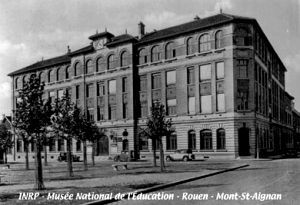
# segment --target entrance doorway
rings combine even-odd
[[[249,129],[245,127],[243,127],[239,129],[238,134],[238,138],[239,152],[239,156],[249,156],[250,154],[249,150],[250,146],[249,141]]]
[[[102,155],[108,155],[109,153],[109,141],[107,136],[102,136],[99,140],[97,144],[96,154],[97,156]]]

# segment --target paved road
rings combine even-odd
[[[174,195],[174,200],[165,200],[161,201],[149,200],[129,200],[116,203],[114,204],[171,204],[221,204],[219,205],[228,204],[276,204],[281,205],[285,204],[292,205],[296,205],[300,204],[300,159],[279,159],[281,160],[265,161],[244,161],[251,166],[239,170],[226,173],[203,179],[180,185],[160,191],[159,194],[164,194],[165,197]],[[191,196],[196,196],[204,198],[204,200],[182,200]],[[280,200],[263,200],[263,196],[268,197],[282,199]],[[226,197],[233,197],[235,200],[226,200]],[[275,194],[273,195],[263,195],[261,194]],[[247,198],[250,200],[241,200]]]

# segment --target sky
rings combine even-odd
[[[286,74],[286,90],[295,97],[295,106],[300,112],[300,94],[299,90],[300,68],[300,0],[61,0],[57,1],[49,0],[0,0],[0,114],[10,115],[11,111],[11,80],[7,74],[41,60],[61,55],[67,52],[67,46],[74,50],[90,44],[89,36],[96,33],[97,29],[100,33],[106,29],[115,35],[123,34],[127,30],[128,34],[137,35],[138,24],[141,20],[146,26],[146,31],[149,32],[193,20],[194,16],[205,17],[219,13],[221,8],[226,13],[256,18],[268,38],[288,70]]]

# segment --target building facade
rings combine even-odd
[[[293,98],[285,89],[285,75],[286,69],[279,57],[255,19],[220,13],[216,15],[201,19],[197,17],[191,22],[147,33],[141,21],[138,26],[139,36],[135,37],[128,34],[115,36],[107,31],[90,36],[91,44],[76,51],[69,51],[61,56],[41,61],[11,73],[12,83],[12,106],[15,111],[19,90],[30,75],[35,74],[45,83],[45,98],[60,98],[64,92],[70,93],[73,101],[82,107],[90,118],[94,119],[100,127],[105,130],[106,136],[98,140],[95,153],[99,156],[115,155],[123,150],[139,150],[135,154],[143,156],[151,156],[151,141],[139,133],[140,127],[144,127],[153,102],[158,101],[165,105],[168,117],[172,118],[176,132],[171,136],[163,138],[163,145],[166,152],[171,152],[177,149],[192,149],[196,155],[225,158],[236,158],[244,156],[256,157],[283,153],[287,147],[294,146],[294,134],[292,102]],[[66,151],[66,143],[57,136],[53,136],[47,149],[53,158],[61,151]],[[16,146],[17,156],[21,158],[24,150],[21,139],[17,139]],[[74,153],[81,153],[81,142],[73,141],[73,149]]]

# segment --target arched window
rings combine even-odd
[[[22,87],[24,88],[25,85],[27,80],[26,78],[26,74],[24,77],[23,75],[22,82]]]
[[[81,66],[79,62],[77,62],[74,67],[74,76],[77,76],[82,74],[81,70]]]
[[[211,130],[202,130],[200,133],[200,150],[212,150],[212,134]]]
[[[191,37],[187,39],[186,43],[186,47],[187,51],[186,49],[187,55],[190,55],[194,53],[193,44],[193,38]]]
[[[104,71],[105,70],[104,67],[104,62],[102,57],[99,57],[96,61],[96,72]]]
[[[121,54],[120,59],[120,66],[122,67],[130,65],[129,64],[129,53],[127,51],[123,51]]]
[[[223,44],[222,46],[222,31],[220,30],[216,32],[215,37],[215,49],[217,49],[222,48]]]
[[[86,63],[86,72],[84,73],[88,74],[93,73],[93,69],[92,60],[88,60]]]
[[[112,54],[108,57],[107,62],[107,70],[114,69],[115,68],[114,65],[115,67],[114,60],[114,55]]]
[[[165,48],[165,59],[169,59],[174,58],[176,57],[176,53],[175,44],[172,42],[171,42],[167,44]]]
[[[70,67],[69,66],[65,68],[65,79],[69,79],[70,77]]]
[[[151,50],[151,62],[155,62],[160,60],[161,58],[161,53],[159,49],[159,46],[154,46]]]
[[[19,79],[18,76],[15,80],[15,89],[16,89],[20,88],[18,87],[19,85],[18,86],[19,81],[18,83]]]
[[[148,62],[148,58],[147,53],[145,49],[143,49],[139,51],[139,64],[144,64]]]
[[[40,81],[41,83],[45,83],[46,79],[45,78],[45,73],[43,72],[42,71],[39,75]]]
[[[209,51],[211,48],[210,43],[210,39],[209,34],[204,34],[200,37],[199,42],[199,50],[200,54],[202,52]]]
[[[176,150],[177,148],[177,137],[176,133],[174,133],[166,137],[166,150]]]
[[[57,81],[62,80],[62,77],[64,77],[60,74],[61,68],[58,68],[56,72],[56,79]]]
[[[196,148],[196,134],[194,130],[190,130],[188,133],[188,149],[195,150]]]
[[[250,41],[249,43],[248,36],[248,31],[244,28],[238,28],[235,33],[235,44],[238,46],[245,46],[249,45]]]
[[[51,69],[48,73],[48,82],[54,82],[54,77],[55,77],[53,69],[52,71]]]
[[[225,130],[222,128],[221,128],[217,130],[217,148],[218,150],[222,150],[226,149],[225,136]]]

